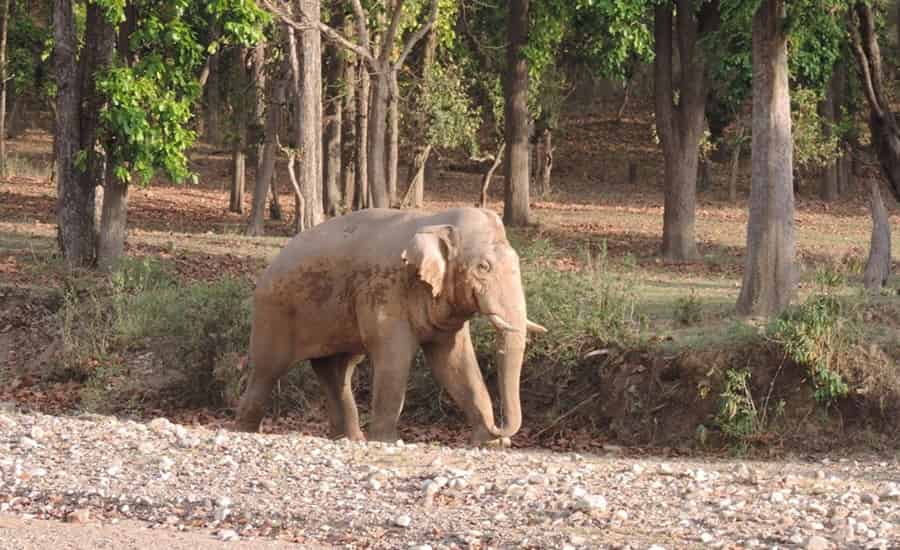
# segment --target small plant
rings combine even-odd
[[[696,325],[702,321],[702,306],[700,300],[696,297],[696,292],[692,289],[691,294],[686,297],[680,297],[676,300],[674,312],[674,318],[676,322],[684,326]]]
[[[841,374],[835,370],[841,354],[848,349],[850,343],[842,304],[836,297],[827,295],[814,295],[801,305],[790,309],[777,318],[770,329],[770,338],[780,344],[789,358],[798,364],[806,366],[810,372],[815,389],[815,397],[818,402],[826,406],[847,395],[849,389]]]
[[[826,265],[818,268],[815,275],[815,281],[818,286],[825,289],[833,289],[845,286],[847,281],[845,274],[834,266],[830,265]]]
[[[725,385],[723,390],[720,394],[719,408],[714,421],[724,434],[742,446],[746,446],[751,439],[757,438],[768,430],[770,419],[769,403],[774,382],[762,403],[758,405],[752,394],[750,382],[751,378],[751,370],[745,369],[729,369],[725,371]],[[783,414],[784,404],[783,399],[775,405],[773,416],[777,418]]]

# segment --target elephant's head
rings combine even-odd
[[[466,223],[436,225],[420,228],[403,254],[403,260],[416,268],[419,279],[429,286],[433,301],[444,306],[444,310],[455,316],[466,318],[480,314],[489,319],[498,332],[496,349],[499,386],[504,422],[502,428],[492,425],[483,427],[494,437],[509,438],[520,429],[522,420],[519,391],[519,383],[525,348],[526,332],[546,332],[545,328],[527,319],[525,297],[522,285],[518,255],[507,240],[502,222],[493,212],[484,211],[479,220],[467,219]]]

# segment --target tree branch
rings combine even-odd
[[[397,68],[402,67],[406,59],[418,41],[424,37],[435,23],[437,18],[438,4],[438,0],[431,0],[429,15],[427,21],[414,33],[408,39],[398,59],[393,65]]]
[[[300,31],[304,31],[316,28],[328,39],[339,46],[351,51],[362,58],[370,62],[375,62],[374,57],[368,47],[368,39],[367,34],[361,36],[362,45],[355,44],[340,33],[325,23],[320,21],[315,25],[305,22],[298,21],[286,10],[282,7],[277,6],[272,0],[261,0],[266,9],[279,18],[283,23],[296,30]],[[300,17],[304,20],[306,19],[305,15],[301,12]],[[362,29],[365,29],[365,24],[363,19]],[[354,0],[354,4],[359,4],[358,0]]]
[[[857,59],[857,66],[865,93],[871,108],[880,119],[884,116],[882,107],[879,103],[874,88],[867,55],[863,48],[859,29],[856,24],[852,16],[849,20],[849,28],[853,50]]]
[[[391,50],[394,42],[402,13],[404,0],[394,0],[393,5],[393,11],[390,23],[381,45],[381,51],[379,56],[379,60],[386,61],[389,59]]]

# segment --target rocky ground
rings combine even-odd
[[[633,458],[612,447],[602,456],[511,450],[481,450],[426,445],[335,442],[296,435],[246,434],[178,425],[160,417],[146,424],[99,416],[59,417],[8,411],[0,413],[0,548],[141,548],[150,540],[176,548],[202,548],[251,541],[266,549],[298,544],[307,548],[680,548],[900,548],[900,467],[897,456],[764,462],[740,460]]]

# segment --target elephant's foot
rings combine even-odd
[[[260,430],[261,421],[250,421],[246,420],[236,419],[231,425],[232,431],[240,432],[255,433],[259,432]]]
[[[475,441],[472,442],[474,446],[478,446],[488,448],[494,448],[498,449],[503,448],[507,448],[511,447],[511,442],[510,438],[506,437],[496,438],[487,440]]]
[[[346,439],[350,441],[359,442],[365,442],[366,438],[360,430],[355,430],[348,432],[342,431],[338,433],[332,431],[329,435],[330,439],[335,440]]]

